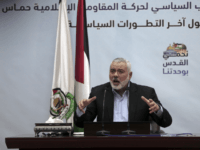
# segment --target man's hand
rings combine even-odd
[[[84,113],[86,112],[83,110],[86,106],[87,106],[93,101],[96,99],[96,96],[93,97],[89,99],[84,99],[79,102],[78,106],[80,110]]]
[[[159,110],[159,106],[151,99],[147,100],[149,99],[146,99],[143,95],[141,98],[144,102],[148,103],[147,104],[150,108],[149,107],[150,113],[149,111],[150,114],[154,112],[157,112]]]

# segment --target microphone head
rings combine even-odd
[[[105,89],[106,90],[110,89],[106,86]]]

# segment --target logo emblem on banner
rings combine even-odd
[[[166,61],[169,57],[179,57],[180,59],[178,62],[176,58],[174,62],[173,60],[163,63],[163,74],[168,75],[172,74],[176,75],[178,74],[184,76],[188,76],[189,71],[188,68],[188,59],[184,57],[188,57],[188,52],[187,48],[185,44],[173,43],[172,47],[171,44],[167,47],[167,50],[163,52],[163,57]]]
[[[163,52],[163,57],[166,61],[169,57],[188,57],[188,53],[187,48],[185,44],[173,43],[172,47],[171,44],[167,47],[167,50]]]
[[[55,117],[54,118],[58,117],[60,119],[66,118],[67,119],[70,117],[74,110],[74,96],[70,93],[68,92],[66,96],[64,93],[60,88],[55,88],[57,89],[53,89],[53,95],[51,99],[51,103],[50,114]],[[67,103],[68,100],[70,103],[70,107]]]

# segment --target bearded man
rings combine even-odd
[[[74,121],[77,126],[83,128],[84,126],[84,121],[93,121],[97,117],[97,121],[102,121],[103,115],[102,117],[103,107],[104,107],[104,117],[103,121],[108,122],[106,121],[113,122],[127,122],[129,117],[130,122],[137,121],[149,121],[149,114],[152,118],[159,126],[166,127],[170,126],[172,122],[172,119],[169,113],[162,105],[158,99],[154,89],[150,87],[140,85],[130,82],[132,76],[131,67],[131,63],[123,58],[117,58],[113,60],[110,66],[110,71],[109,76],[110,82],[92,88],[89,99],[84,99],[80,101],[76,110]],[[104,106],[103,105],[104,97],[105,101]]]

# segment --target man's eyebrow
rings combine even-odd
[[[117,69],[120,71],[124,71],[124,69]]]

